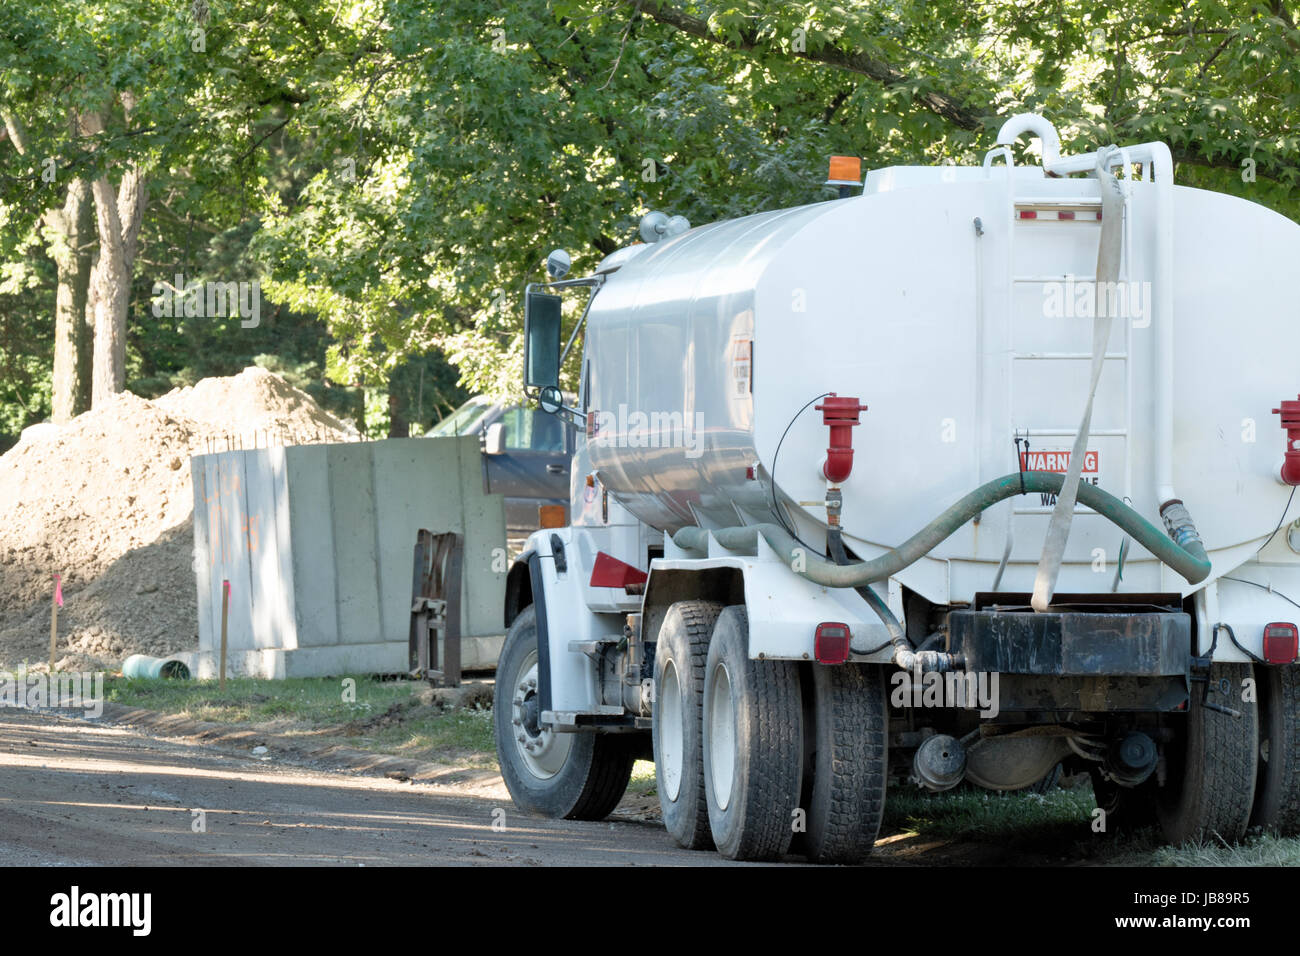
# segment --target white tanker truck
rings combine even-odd
[[[635,759],[653,757],[664,823],[678,844],[751,861],[799,853],[816,862],[858,862],[873,849],[889,787],[1029,789],[1064,767],[1091,773],[1101,809],[1160,825],[1169,840],[1240,838],[1251,825],[1300,830],[1300,519],[1300,399],[1300,309],[1286,281],[1300,261],[1300,225],[1246,200],[1173,185],[1170,149],[1158,142],[1061,157],[1055,128],[1037,115],[1010,118],[982,166],[871,170],[859,195],[692,228],[678,217],[647,216],[641,243],[612,253],[590,277],[566,279],[567,255],[551,255],[551,281],[527,289],[525,383],[531,395],[577,429],[570,526],[537,531],[508,575],[508,636],[497,671],[495,718],[500,767],[516,805],[548,816],[599,820],[619,803]],[[558,375],[585,321],[578,395],[565,399]],[[1043,166],[1014,166],[1009,146],[1027,132],[1039,137]],[[584,311],[563,349],[560,316],[567,296]]]

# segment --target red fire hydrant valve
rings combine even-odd
[[[1300,485],[1300,396],[1296,401],[1287,400],[1281,402],[1281,407],[1273,409],[1272,413],[1281,415],[1281,427],[1287,431],[1287,449],[1281,471],[1282,480],[1289,485]]]
[[[846,480],[851,473],[853,459],[852,428],[859,424],[859,413],[867,410],[868,406],[861,404],[856,397],[840,397],[831,392],[816,409],[823,412],[823,423],[830,428],[830,440],[823,472],[828,481],[838,484]]]

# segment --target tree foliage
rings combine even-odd
[[[130,341],[138,383],[198,370],[222,357],[286,350],[286,361],[345,385],[411,388],[406,363],[445,354],[469,388],[506,395],[518,386],[521,292],[556,245],[571,251],[576,275],[636,236],[636,223],[649,208],[685,215],[695,224],[831,197],[821,183],[828,154],[859,154],[868,166],[980,162],[1005,116],[1030,109],[1052,117],[1069,152],[1157,138],[1171,143],[1182,182],[1235,193],[1297,217],[1300,35],[1286,3],[1147,0],[1115,7],[1066,0],[894,0],[868,3],[660,0],[334,0],[190,0],[50,0],[39,6],[0,0],[0,105],[25,117],[34,149],[22,160],[0,144],[0,305],[7,329],[35,327],[49,311],[49,273],[36,229],[41,210],[55,201],[38,187],[41,157],[56,156],[61,169],[91,174],[137,160],[149,169],[151,197],[132,296]],[[147,309],[151,284],[177,270],[200,277],[259,278],[285,329],[255,342],[236,328],[161,326]],[[110,109],[104,136],[81,143],[67,133],[67,110],[103,104],[127,88],[140,98],[130,118]],[[0,365],[20,369],[46,345],[39,332],[0,341]],[[290,343],[316,321],[326,330],[311,345]],[[446,402],[457,397],[430,365]]]

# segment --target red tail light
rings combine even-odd
[[[851,635],[849,627],[844,623],[824,622],[817,625],[815,636],[815,657],[818,662],[825,664],[843,664],[849,659]]]
[[[1300,632],[1294,623],[1275,622],[1265,626],[1263,641],[1263,657],[1269,664],[1289,664],[1295,662],[1300,652]]]

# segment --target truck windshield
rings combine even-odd
[[[473,398],[450,415],[443,419],[426,434],[431,437],[450,437],[471,433],[491,407],[491,403],[481,398]]]

